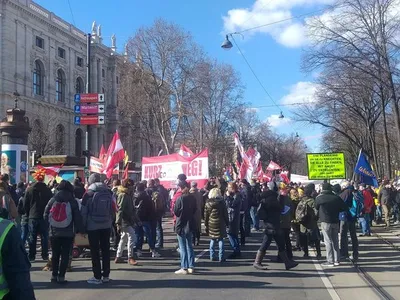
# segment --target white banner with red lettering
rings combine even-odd
[[[172,188],[176,187],[177,176],[182,173],[186,175],[189,182],[194,181],[198,182],[198,188],[204,187],[207,183],[209,177],[208,156],[208,148],[190,157],[181,156],[177,153],[169,155],[150,157],[142,157],[142,180],[147,180],[158,178],[165,188]]]

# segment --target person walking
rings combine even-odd
[[[384,217],[385,218],[386,228],[390,228],[390,213],[393,202],[393,194],[391,186],[389,182],[390,181],[386,179],[383,183],[381,188],[380,188],[378,196],[378,200],[381,206]]]
[[[124,263],[124,260],[122,258],[123,250],[128,242],[128,264],[134,266],[138,264],[135,260],[133,256],[134,238],[134,226],[141,226],[141,222],[137,216],[133,201],[133,186],[130,185],[130,181],[126,179],[122,181],[122,185],[118,187],[117,198],[117,202],[118,210],[116,218],[116,223],[118,231],[121,233],[121,237],[115,259],[115,263]]]
[[[321,222],[321,226],[324,238],[326,249],[326,257],[327,261],[321,264],[327,268],[340,265],[339,246],[338,234],[339,232],[339,212],[348,212],[348,207],[341,198],[333,193],[331,185],[328,183],[324,183],[322,186],[322,190],[319,196],[317,196],[315,203],[315,208],[318,212],[319,219]]]
[[[197,182],[193,181],[192,180],[191,185],[190,193],[195,197],[196,201],[196,206],[197,208],[195,216],[196,225],[196,229],[194,233],[193,234],[193,245],[197,245],[198,246],[200,241],[201,229],[202,213],[201,208],[203,205],[203,197],[197,187]]]
[[[240,217],[242,202],[242,196],[238,190],[238,185],[234,182],[228,183],[228,188],[225,199],[226,204],[228,212],[228,218],[229,222],[228,227],[228,238],[233,251],[234,252],[229,255],[228,259],[233,259],[241,257],[241,252],[239,240],[239,233],[240,223],[241,217]]]
[[[297,221],[295,217],[295,212],[299,203],[300,199],[297,187],[290,189],[290,197],[292,201],[293,205],[292,216],[293,218],[292,223],[292,227],[295,237],[295,247],[293,247],[293,250],[297,251],[301,250],[300,235],[300,225]]]
[[[371,215],[374,204],[373,196],[372,195],[368,189],[366,189],[366,185],[365,184],[361,184],[359,188],[361,193],[362,193],[364,200],[364,205],[361,216],[359,218],[359,223],[361,227],[362,231],[362,233],[359,237],[366,236],[371,236],[370,223],[371,219]]]
[[[85,229],[88,235],[92,263],[93,277],[86,281],[90,284],[96,284],[96,285],[109,282],[110,268],[110,239],[113,216],[116,211],[116,206],[110,189],[105,184],[101,182],[99,174],[91,174],[88,181],[89,185],[87,192],[83,197],[82,201],[81,212]],[[100,249],[101,251],[102,265],[100,261]]]
[[[212,261],[216,260],[214,249],[215,244],[217,243],[219,248],[219,253],[218,258],[219,262],[225,262],[224,253],[224,239],[226,236],[226,227],[228,226],[229,222],[227,209],[222,196],[219,188],[213,188],[209,193],[209,199],[205,205],[205,222],[206,232],[210,238],[210,260]]]
[[[197,208],[196,207],[196,200],[194,196],[189,193],[189,186],[187,182],[179,180],[178,186],[181,188],[182,194],[176,201],[174,208],[174,215],[176,216],[176,220],[175,231],[177,235],[180,250],[181,268],[174,273],[180,275],[190,274],[194,273],[195,264],[195,260],[193,248],[192,243],[192,234],[196,229],[196,225],[195,216]]]
[[[288,258],[285,248],[285,242],[282,230],[280,226],[281,220],[281,214],[284,210],[283,198],[278,200],[278,189],[275,182],[271,181],[268,184],[268,190],[264,190],[261,196],[260,206],[258,210],[258,214],[261,220],[264,220],[265,227],[263,240],[257,253],[253,266],[259,270],[266,270],[267,268],[262,265],[263,258],[273,239],[278,247],[278,254],[281,260],[284,262],[286,270],[290,270],[299,264]]]
[[[48,261],[49,256],[48,251],[48,224],[43,217],[46,206],[53,196],[53,194],[48,186],[44,183],[45,175],[45,171],[39,168],[33,175],[36,182],[30,186],[26,192],[23,205],[23,211],[25,212],[28,219],[29,237],[29,252],[28,256],[30,261],[34,262],[36,257],[37,235],[40,234],[41,242],[41,256],[44,261]]]
[[[161,181],[157,178],[155,179],[154,180],[154,185],[155,189],[158,193],[159,196],[155,198],[156,202],[161,204],[157,204],[156,211],[156,219],[155,226],[156,224],[156,229],[155,248],[158,249],[163,249],[164,241],[163,223],[163,219],[165,212],[167,209],[167,204],[169,197],[168,191],[165,188],[160,182]]]
[[[66,283],[65,276],[69,261],[69,255],[73,245],[75,233],[81,233],[84,231],[83,227],[82,216],[80,215],[79,206],[74,196],[74,188],[71,183],[65,180],[62,180],[57,189],[58,191],[52,199],[48,203],[45,209],[43,217],[45,221],[49,223],[50,229],[50,239],[52,251],[51,264],[52,262],[52,271],[51,282],[56,282],[61,284]]]
[[[283,209],[281,213],[280,220],[280,226],[283,235],[287,256],[291,261],[293,258],[293,254],[291,240],[290,238],[291,226],[293,218],[293,205],[292,201],[288,195],[288,190],[285,184],[281,182],[279,193],[279,200],[283,205]],[[278,255],[278,261],[281,261],[279,254]]]

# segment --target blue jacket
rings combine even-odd
[[[339,196],[340,196],[345,203],[349,210],[352,208],[353,204],[353,193],[354,189],[353,186],[350,186],[342,191]],[[348,221],[352,222],[356,220],[356,217],[352,217],[348,210],[345,212],[341,212],[339,215],[339,216],[340,221]]]

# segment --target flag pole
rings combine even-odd
[[[361,147],[359,153],[358,158],[356,164],[357,166],[359,159],[360,161],[360,158],[362,153],[362,149]],[[354,182],[356,174],[354,170],[355,166],[353,168],[353,172],[352,181]]]

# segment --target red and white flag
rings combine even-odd
[[[276,163],[271,160],[267,168],[268,171],[279,170],[280,170],[283,168]]]
[[[107,177],[107,178],[111,178],[114,169],[117,164],[125,158],[125,152],[121,142],[120,137],[118,133],[118,131],[116,131],[111,142],[107,152],[105,162],[104,171]]]
[[[99,158],[101,161],[105,161],[104,160],[107,154],[105,149],[104,145],[102,145],[100,151],[99,156]]]
[[[237,146],[242,159],[242,162],[240,166],[239,177],[239,179],[247,179],[248,183],[251,180],[257,171],[260,159],[260,154],[257,150],[250,146],[247,152],[244,151],[244,148],[239,139],[238,133],[234,133],[234,140],[235,146]]]
[[[184,157],[189,157],[194,156],[194,154],[186,145],[182,144],[181,143],[180,150],[179,149],[178,154]]]
[[[46,175],[48,175],[54,177],[54,178],[58,176],[59,173],[63,166],[64,165],[55,166],[45,167],[38,165],[37,168],[40,169],[44,170]]]

